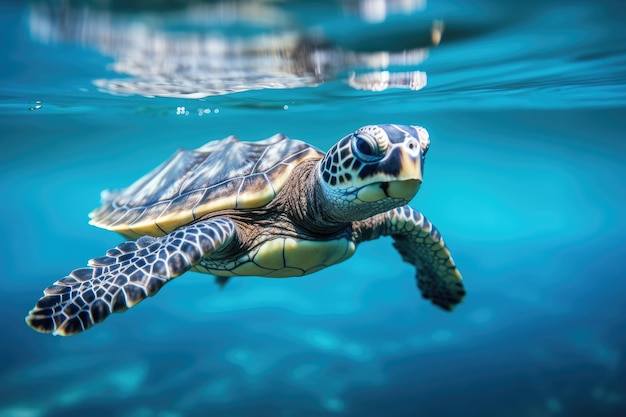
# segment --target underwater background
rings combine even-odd
[[[0,273],[0,417],[118,416],[123,417],[264,416],[545,416],[626,416],[626,137],[626,6],[620,1],[419,1],[347,0],[322,2],[129,2],[115,1],[3,2],[0,6],[0,190]],[[190,148],[233,134],[244,140],[259,140],[279,132],[325,149],[362,125],[375,123],[417,124],[428,128],[431,140],[423,186],[411,205],[428,216],[443,234],[464,277],[468,296],[453,313],[445,313],[420,298],[412,267],[402,262],[388,238],[362,244],[352,259],[302,279],[238,278],[220,290],[209,276],[190,272],[166,285],[158,295],[80,335],[65,338],[35,333],[23,321],[45,287],[123,240],[119,235],[89,226],[87,214],[98,206],[100,190],[123,188],[165,160],[179,147]]]

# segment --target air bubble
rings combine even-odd
[[[33,111],[38,110],[42,108],[42,102],[39,100],[38,100],[34,103],[36,104],[28,109],[31,111]]]

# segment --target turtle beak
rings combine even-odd
[[[411,179],[407,180],[373,183],[362,188],[357,195],[358,199],[364,202],[375,202],[387,198],[400,199],[408,201],[412,199],[418,191],[421,184],[421,180],[416,180]]]
[[[380,184],[387,184],[385,194],[392,198],[411,200],[417,193],[421,185],[423,177],[423,152],[420,142],[415,138],[410,138],[408,142],[402,148],[400,160],[400,169],[397,175],[396,180]]]
[[[393,166],[396,172],[384,172],[388,175],[380,175],[381,182],[375,182],[365,186],[359,191],[358,196],[359,200],[366,202],[374,202],[386,198],[398,199],[408,201],[414,197],[420,188],[422,181],[422,152],[418,142],[415,140],[415,146],[407,146],[397,147],[387,159],[390,163],[386,166]],[[387,161],[383,161],[381,171],[384,171],[384,166]]]
[[[387,196],[391,198],[398,199],[411,200],[415,196],[419,189],[422,183],[421,179],[407,179],[409,180],[396,181],[385,183],[381,183],[381,187],[384,191]]]

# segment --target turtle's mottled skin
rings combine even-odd
[[[289,277],[306,275],[343,261],[352,256],[358,244],[385,235],[393,237],[395,246],[404,260],[416,266],[418,286],[424,297],[446,310],[451,310],[465,295],[460,274],[439,232],[423,215],[407,205],[417,192],[422,181],[424,158],[429,146],[428,132],[420,126],[390,125],[365,126],[341,139],[325,154],[308,144],[278,134],[261,142],[241,142],[232,136],[191,151],[180,150],[162,165],[121,192],[103,192],[103,206],[92,213],[91,224],[118,232],[131,240],[107,251],[105,256],[90,260],[87,267],[77,269],[44,290],[44,295],[25,319],[37,331],[63,335],[78,333],[105,319],[111,313],[124,311],[148,296],[154,295],[165,283],[189,270],[217,275],[222,286],[231,276]]]

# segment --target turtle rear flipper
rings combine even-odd
[[[161,238],[143,237],[135,242],[129,241],[109,250],[105,256],[91,260],[88,267],[77,269],[44,290],[44,295],[26,318],[27,323],[37,331],[65,336],[79,333],[100,322],[113,312],[123,312],[148,296],[154,295],[167,282],[185,272],[225,244],[231,241],[235,233],[235,225],[225,217],[206,222],[201,222],[185,227],[180,228]]]
[[[224,289],[225,287],[231,279],[233,277],[229,276],[215,276],[215,282],[218,286],[220,290]]]

